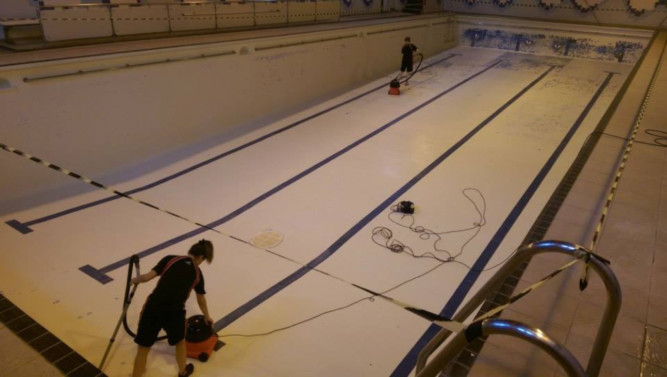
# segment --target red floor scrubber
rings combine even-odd
[[[399,95],[400,93],[400,81],[399,83],[398,79],[395,79],[390,82],[390,86],[388,94],[391,95]]]
[[[401,74],[399,71],[399,75],[394,78],[390,83],[390,86],[388,94],[391,95],[400,95],[400,87],[401,83],[400,78]],[[418,71],[423,61],[423,54],[417,52],[417,57],[420,58],[416,68],[413,72],[409,72],[409,76],[403,81],[407,85],[408,80]]]
[[[206,322],[203,315],[196,315],[187,319],[186,324],[186,353],[187,357],[197,359],[202,362],[206,362],[213,352],[218,350],[226,344],[219,340],[217,335],[212,328]]]

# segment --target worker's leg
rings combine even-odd
[[[181,375],[184,373],[186,366],[186,351],[185,340],[181,340],[180,342],[175,345],[175,355],[179,370],[179,372]]]
[[[144,374],[146,367],[147,357],[149,353],[150,347],[138,346],[137,352],[135,358],[133,372],[132,377],[140,377]]]
[[[194,366],[191,364],[186,364],[186,350],[185,339],[175,345],[175,354],[179,369],[179,377],[181,376],[186,377],[191,375],[194,370]]]

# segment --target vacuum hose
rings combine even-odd
[[[419,69],[423,61],[423,54],[419,52],[417,54],[418,58],[419,56],[419,61],[416,67],[408,77],[401,81],[400,82],[401,84],[406,82],[414,76],[414,75]],[[399,73],[394,80],[398,80],[398,78],[400,74],[400,71]]]
[[[139,258],[137,255],[133,255],[130,259],[128,267],[128,271],[125,290],[123,303],[124,307],[124,313],[126,312],[133,298],[137,288],[138,284],[134,285],[130,289],[132,277],[133,267],[136,269],[136,277],[140,276]],[[130,328],[127,322],[127,316],[123,314],[122,319],[122,323],[125,330],[133,339],[137,336]],[[167,338],[166,334],[165,336],[157,337],[157,340],[163,340]]]
[[[130,304],[138,286],[138,284],[133,286],[130,290],[131,282],[132,278],[133,268],[136,268],[136,277],[139,277],[140,275],[139,259],[137,255],[132,255],[129,262],[128,266],[128,270],[123,302],[124,308],[129,307]],[[127,317],[125,314],[123,317],[123,326],[125,330],[128,334],[134,338],[137,335],[131,331],[127,322]]]
[[[113,333],[100,363],[99,369],[102,370],[110,350],[114,342],[120,327],[121,323],[123,323],[124,327],[128,333],[134,338],[136,336],[130,330],[126,321],[126,314],[133,296],[136,290],[136,284],[130,293],[129,286],[131,282],[132,268],[136,267],[137,276],[140,276],[139,263],[139,258],[137,255],[133,255],[130,259],[127,282],[124,296],[122,312],[120,317],[116,325]]]

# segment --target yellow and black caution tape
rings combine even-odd
[[[253,244],[222,232],[218,230],[159,207],[112,188],[89,178],[66,169],[7,145],[0,143],[0,149],[17,155],[88,184],[134,201],[140,204],[167,214],[196,225],[226,236],[249,245]],[[263,250],[304,267],[308,268],[333,278],[391,302],[421,317],[430,321],[434,324],[454,332],[459,332],[465,330],[467,326],[462,323],[429,311],[403,302],[348,281],[325,272],[316,268],[310,267],[299,262],[268,249]],[[561,267],[516,295],[512,296],[506,304],[497,307],[475,320],[476,324],[490,317],[503,310],[529,293],[538,288],[566,269],[580,261],[575,259]],[[585,262],[592,256],[596,257],[608,263],[609,262],[591,252],[584,261]]]
[[[629,139],[627,143],[620,163],[611,186],[599,220],[592,238],[589,250],[595,251],[598,242],[607,220],[609,212],[618,187],[619,182],[624,172],[631,150],[633,146],[649,100],[653,91],[657,78],[659,72],[660,72],[667,45],[666,41],[659,58],[659,62],[654,71],[651,80],[643,98],[641,106],[635,120],[635,123]],[[588,271],[588,264],[586,264],[582,272],[582,276],[580,280],[580,289],[584,290],[587,285]]]

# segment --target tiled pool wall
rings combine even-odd
[[[630,64],[635,64],[641,56],[649,41],[648,36],[624,35],[617,32],[606,34],[602,32],[573,32],[565,30],[551,29],[531,29],[519,26],[495,25],[484,25],[464,23],[459,23],[459,44],[463,46],[498,49],[540,55],[611,61]]]

